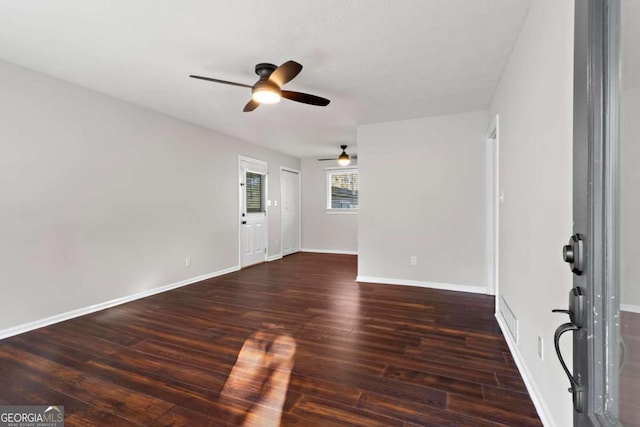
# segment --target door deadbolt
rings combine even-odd
[[[575,234],[571,236],[567,245],[563,246],[563,260],[569,264],[572,272],[577,275],[581,275],[584,271],[584,240],[580,234]]]

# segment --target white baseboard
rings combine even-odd
[[[356,251],[334,250],[322,249],[318,249],[304,248],[300,250],[302,251],[300,252],[322,253],[327,254],[337,254],[352,255],[356,255],[359,253]]]
[[[147,290],[134,294],[74,310],[59,314],[31,322],[6,329],[0,331],[0,340],[6,338],[40,328],[95,312],[153,295],[202,281],[208,279],[240,270],[239,266],[229,268],[192,278],[171,284]]]
[[[418,281],[401,279],[372,277],[359,275],[356,279],[357,282],[363,282],[384,284],[397,285],[403,285],[429,288],[445,290],[464,292],[486,294],[488,288],[481,286],[465,285]]]
[[[543,396],[533,379],[532,375],[524,363],[517,346],[511,336],[505,322],[500,313],[496,313],[495,316],[512,355],[514,360],[536,409],[541,421],[545,427],[549,427],[558,425],[551,422],[552,418],[549,410],[542,396]]]
[[[621,304],[620,306],[620,310],[623,311],[631,312],[636,313],[640,313],[640,306],[636,305]]]
[[[266,258],[266,262],[270,262],[278,260],[283,258],[283,255],[281,254],[275,254],[277,255],[273,255]]]

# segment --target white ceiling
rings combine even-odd
[[[357,124],[478,110],[487,108],[527,12],[529,0],[121,0],[99,1],[73,0],[0,0],[0,58],[233,136],[298,156],[322,156],[339,153],[339,144],[348,144],[355,153]],[[253,68],[259,61],[280,64],[291,59],[301,63],[305,68],[285,89],[310,93],[331,99],[331,105],[322,108],[284,100],[277,105],[262,106],[252,113],[241,112],[250,97],[250,89],[187,78],[190,73],[251,84],[258,80]]]

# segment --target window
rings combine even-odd
[[[264,212],[264,207],[263,192],[264,184],[263,186],[264,175],[252,172],[246,172],[245,186],[246,208],[246,213],[260,213]]]
[[[358,170],[355,168],[346,168],[342,169],[333,169],[327,170],[327,203],[326,207],[328,212],[357,212],[358,208],[358,195],[359,181]]]

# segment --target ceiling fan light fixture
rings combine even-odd
[[[350,164],[351,160],[350,156],[345,151],[347,147],[346,145],[342,145],[341,147],[343,151],[342,152],[338,158],[338,164],[341,166],[347,166]]]
[[[281,89],[274,84],[266,80],[258,82],[253,88],[252,91],[252,99],[257,102],[261,104],[274,104],[279,102],[281,98]]]

